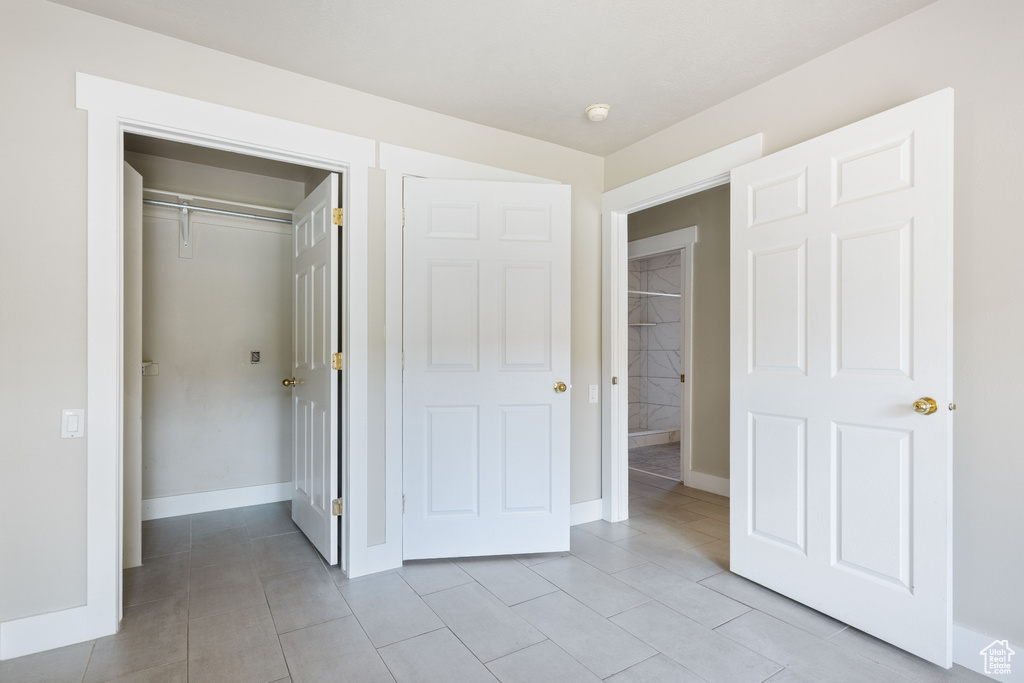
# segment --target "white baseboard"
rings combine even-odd
[[[100,633],[90,621],[87,607],[83,606],[0,623],[0,660],[5,660],[91,640],[110,633]]]
[[[953,659],[954,663],[981,674],[985,675],[984,660],[981,651],[995,641],[1004,639],[984,634],[953,622]],[[1024,645],[1016,645],[1011,643],[1010,648],[1016,653],[1010,660],[1012,670],[1010,674],[990,675],[987,677],[1006,683],[1024,683]]]
[[[291,499],[292,485],[291,481],[271,484],[155,498],[142,501],[142,520],[145,521],[170,517],[283,501]]]
[[[729,479],[690,470],[684,478],[685,485],[694,488],[706,491],[727,497],[730,495],[730,481]]]
[[[600,499],[573,504],[570,507],[570,526],[582,524],[602,519],[603,513],[603,502],[602,499]]]

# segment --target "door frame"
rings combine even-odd
[[[379,146],[378,167],[386,172],[386,209],[385,326],[387,331],[385,353],[385,542],[368,548],[366,559],[373,572],[402,566],[403,546],[403,337],[404,310],[403,299],[404,253],[403,183],[406,176],[442,179],[500,181],[563,184],[559,181],[381,142]]]
[[[693,331],[692,308],[694,248],[699,240],[699,228],[695,225],[627,243],[627,269],[629,261],[678,252],[680,256],[681,330],[680,372],[685,377],[690,377],[690,381],[681,381],[680,400],[680,482],[690,486],[692,474],[690,469],[692,440],[692,380],[693,374],[692,351]],[[628,464],[628,416],[627,412],[627,468]],[[628,386],[627,382],[627,406],[628,402]]]
[[[617,383],[619,378],[628,376],[628,348],[627,321],[628,215],[729,182],[731,169],[762,157],[763,135],[758,133],[604,193],[602,200],[602,383],[607,400],[602,403],[602,514],[605,521],[616,522],[628,519],[628,384]]]
[[[116,633],[122,612],[121,570],[123,467],[123,268],[122,187],[123,133],[129,132],[346,173],[344,279],[347,313],[341,345],[350,364],[343,377],[343,464],[346,511],[342,527],[342,546],[349,545],[347,572],[364,574],[366,498],[365,487],[367,310],[366,283],[367,169],[375,164],[374,141],[363,138],[85,74],[76,73],[76,107],[87,112],[87,267],[87,506],[86,510],[87,564],[86,602],[82,606],[4,624],[4,657],[13,656],[15,651],[40,651]]]

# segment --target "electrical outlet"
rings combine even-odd
[[[589,403],[599,403],[599,385],[589,385]]]

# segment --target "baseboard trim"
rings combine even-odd
[[[0,623],[0,660],[6,660],[87,641],[110,634],[110,632],[100,632],[92,622],[87,605],[19,619]]]
[[[1004,683],[1024,683],[1024,645],[1010,644],[1010,648],[1017,653],[1010,660],[1012,671],[1008,674],[991,675],[984,672],[984,659],[980,652],[994,641],[1003,639],[984,634],[954,622],[952,638],[953,642],[953,663]]]
[[[684,478],[685,485],[694,488],[727,497],[730,495],[730,481],[729,479],[690,470]]]
[[[602,519],[603,513],[603,502],[602,499],[600,499],[573,504],[570,507],[570,526],[582,524]]]
[[[292,488],[292,482],[278,483],[156,498],[142,501],[142,520],[146,521],[184,515],[290,500]]]

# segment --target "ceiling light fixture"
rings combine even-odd
[[[590,105],[586,109],[586,114],[591,121],[597,122],[605,120],[608,115],[611,105],[600,103]]]

